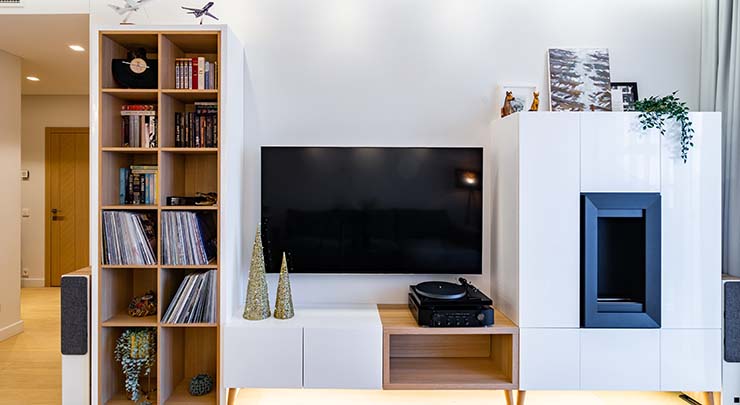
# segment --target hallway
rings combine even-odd
[[[22,288],[21,293],[21,317],[24,321],[24,332],[0,343],[0,405],[52,405],[61,403],[61,368],[60,339],[60,288]]]

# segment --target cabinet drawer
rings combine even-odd
[[[660,329],[589,329],[581,331],[581,390],[627,390],[656,391],[660,390]]]
[[[228,328],[224,329],[224,346],[223,353],[228,353],[224,357],[224,386],[235,388],[301,388],[303,384],[302,368],[303,364],[302,335],[302,328],[298,327],[264,328]]]
[[[382,328],[376,327],[346,329],[337,328],[306,327],[304,331],[304,388],[369,389],[380,389],[382,385]]]
[[[533,329],[525,328],[520,330],[520,390],[578,390],[580,386],[580,333],[578,329]]]
[[[720,329],[707,330],[695,329],[662,329],[661,334],[661,391],[721,391],[721,368],[722,352],[721,348],[722,340]]]

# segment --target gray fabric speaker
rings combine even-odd
[[[726,282],[724,294],[724,358],[726,362],[731,362],[735,363],[740,362],[740,282]]]
[[[72,276],[66,276],[61,278],[61,351],[63,355],[83,355],[88,353],[88,304],[89,300],[88,295],[88,277]]]

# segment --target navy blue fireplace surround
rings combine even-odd
[[[581,199],[581,328],[659,328],[661,320],[661,202],[659,193],[583,193]]]

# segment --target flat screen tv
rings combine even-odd
[[[482,216],[483,148],[296,147],[261,147],[261,192],[262,234],[268,272],[279,272],[282,254],[286,251],[290,271],[294,273],[323,273],[346,274],[360,273],[407,274],[482,274]]]

